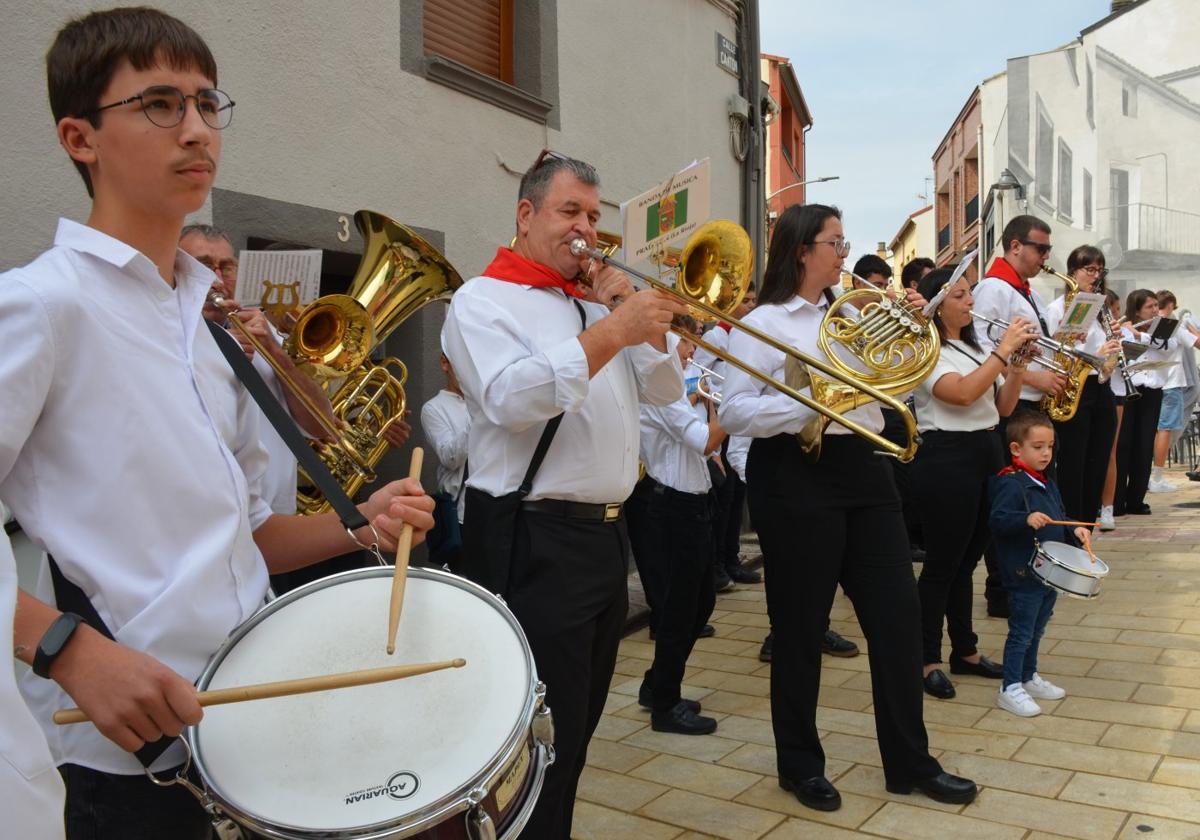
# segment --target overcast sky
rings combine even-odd
[[[890,242],[909,213],[932,201],[932,154],[976,84],[1006,67],[1007,58],[1050,50],[1067,42],[1109,12],[1110,0],[1010,0],[994,5],[957,0],[760,0],[762,51],[790,58],[815,121],[807,140],[807,177],[837,175],[840,180],[806,187],[807,201],[838,204],[844,214],[846,234],[853,246],[850,261],[875,250],[876,241]]]

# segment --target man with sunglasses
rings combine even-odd
[[[688,311],[683,303],[655,290],[635,291],[626,275],[571,251],[575,239],[595,247],[600,210],[599,177],[590,164],[545,151],[521,180],[516,208],[516,239],[512,248],[500,248],[489,266],[454,293],[442,333],[442,348],[457,374],[471,419],[461,568],[454,568],[504,596],[527,636],[554,717],[556,758],[522,838],[529,840],[569,840],[577,786],[590,740],[603,712],[627,610],[628,535],[622,507],[638,479],[639,402],[667,406],[683,396],[682,368],[665,335],[673,316]]]
[[[304,566],[354,547],[336,517],[289,517],[272,514],[259,492],[264,460],[252,401],[237,381],[200,315],[213,273],[176,247],[185,216],[201,208],[211,187],[234,103],[216,88],[216,62],[200,35],[173,17],[146,7],[95,12],[65,25],[47,54],[49,94],[60,143],[77,167],[94,202],[85,225],[61,219],[53,247],[28,265],[0,275],[0,493],[32,540],[47,551],[34,596],[19,592],[13,634],[18,657],[33,667],[21,677],[21,692],[46,736],[66,787],[67,838],[210,838],[212,828],[201,804],[181,786],[157,787],[143,770],[174,776],[185,756],[175,736],[202,717],[193,682],[232,630],[257,610],[266,595],[268,572]],[[353,538],[366,541],[371,527],[389,551],[406,521],[424,538],[433,504],[415,482],[395,482],[359,508],[371,523]],[[80,706],[91,722],[59,728],[50,721],[55,709]]]

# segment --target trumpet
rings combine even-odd
[[[715,403],[721,403],[721,393],[713,388],[713,382],[723,382],[726,377],[697,362],[693,359],[690,364],[702,372],[696,387],[697,392],[703,398]],[[705,380],[709,382],[708,388],[704,387]]]
[[[571,242],[571,252],[577,256],[586,256],[616,268],[714,318],[721,319],[785,355],[786,363],[821,371],[828,379],[820,379],[806,370],[807,382],[797,382],[798,387],[779,381],[729,353],[679,328],[670,329],[745,373],[815,411],[820,416],[799,436],[802,448],[811,455],[818,453],[825,423],[836,422],[879,447],[882,452],[905,462],[912,460],[920,441],[913,415],[904,404],[883,389],[898,387],[908,391],[915,373],[917,383],[928,374],[937,360],[937,344],[933,346],[932,359],[927,352],[916,353],[896,346],[906,339],[907,326],[903,326],[896,307],[864,307],[861,319],[850,324],[822,324],[823,340],[828,336],[856,350],[855,340],[861,340],[875,373],[891,375],[885,384],[875,388],[835,366],[833,351],[827,350],[830,362],[810,356],[730,315],[743,297],[753,258],[748,236],[739,226],[727,221],[714,221],[701,226],[691,237],[680,255],[677,277],[678,288],[626,266],[580,238]],[[902,447],[842,414],[873,399],[898,412],[906,427],[908,443]],[[877,355],[885,359],[888,365],[875,364]],[[798,389],[809,386],[812,398]],[[843,337],[853,331],[853,339]],[[925,327],[924,339],[931,332]],[[866,292],[876,297],[880,292]]]
[[[1062,355],[1100,371],[1105,363],[1105,359],[1062,343],[1043,335],[1034,337],[1026,344],[1025,348],[1039,347],[1055,355]],[[1030,361],[1058,374],[1070,377],[1072,372],[1070,368],[1058,363],[1057,358],[1048,358],[1039,353],[1029,351]],[[1000,330],[1008,330],[1010,323],[1002,319],[994,319],[972,312],[972,317]]]

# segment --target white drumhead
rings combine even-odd
[[[1098,556],[1093,560],[1086,550],[1058,542],[1045,542],[1040,545],[1041,551],[1051,558],[1057,564],[1077,573],[1092,577],[1101,577],[1108,573],[1108,566]]]
[[[397,823],[409,815],[455,797],[492,762],[508,740],[529,721],[520,722],[531,697],[532,670],[526,644],[496,601],[448,575],[413,570],[409,576],[395,655],[385,655],[391,580],[390,568],[328,579],[270,604],[250,622],[253,626],[219,655],[200,688],[218,688],[386,666],[465,658],[468,665],[382,684],[211,707],[193,733],[197,763],[214,794],[239,812],[269,826],[301,830],[343,830]]]

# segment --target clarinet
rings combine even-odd
[[[1117,367],[1125,384],[1127,401],[1139,399],[1140,394],[1133,382],[1132,377],[1128,369],[1128,364],[1123,347],[1117,350]],[[1099,314],[1106,337],[1109,341],[1120,338],[1115,333],[1111,314],[1106,307],[1102,307]]]

